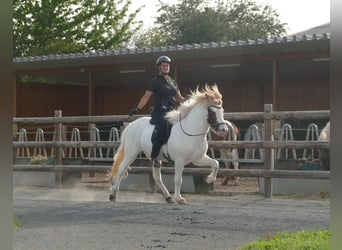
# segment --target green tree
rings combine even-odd
[[[131,43],[133,45],[136,47],[140,48],[147,47],[154,47],[161,46],[167,44],[168,39],[167,38],[163,32],[163,30],[155,26],[140,31],[136,33],[137,34],[133,36]]]
[[[185,44],[218,41],[224,41],[244,39],[253,39],[280,36],[285,33],[285,24],[280,22],[279,16],[274,9],[267,5],[259,4],[251,0],[215,0],[215,2],[203,0],[181,0],[175,4],[165,4],[160,1],[161,5],[159,9],[160,14],[157,18],[155,23],[156,27],[153,29],[158,29],[163,32],[162,37],[163,37],[164,45]],[[153,41],[153,34],[151,34],[150,41]],[[157,35],[161,36],[160,31]],[[139,41],[141,45],[144,42]]]
[[[29,56],[49,54],[53,54],[70,53],[112,49],[121,47],[128,43],[133,35],[141,26],[141,22],[136,22],[135,19],[141,8],[140,8],[129,14],[129,8],[132,0],[31,0],[13,0],[14,9],[13,18],[14,28],[14,56]]]

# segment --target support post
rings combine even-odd
[[[267,170],[274,170],[274,148],[264,147],[264,169]],[[264,142],[273,141],[272,128],[272,119],[266,117],[265,115],[264,122]],[[264,198],[268,198],[271,199],[272,197],[272,178],[270,177],[265,177],[264,180],[265,183],[264,188]],[[271,113],[273,109],[272,104],[265,104],[264,106],[264,110],[266,116],[270,111]]]
[[[278,63],[276,59],[275,58],[272,62],[272,95],[272,99],[271,99],[274,110],[277,110],[277,89],[278,71]]]
[[[93,72],[89,72],[88,75],[88,115],[91,116],[94,114],[94,83]]]
[[[57,143],[58,142],[62,141],[63,131],[63,127],[62,123],[55,123],[55,131],[56,135],[55,139]],[[56,150],[56,164],[58,165],[62,165],[63,151],[64,150],[60,147],[57,147]],[[61,188],[62,186],[63,171],[56,171],[55,175],[56,185],[57,188]],[[61,118],[62,116],[62,111],[60,110],[56,110],[54,116],[57,118]]]
[[[96,126],[96,124],[94,123],[90,123],[88,124],[89,130],[89,140],[91,141],[95,141],[96,139],[96,134],[93,138],[92,131]],[[96,156],[96,152],[97,148],[88,148],[88,161],[91,158]],[[88,177],[94,177],[95,175],[95,173],[93,172],[88,172],[86,173]]]

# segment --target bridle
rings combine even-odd
[[[217,131],[221,125],[226,125],[225,121],[223,122],[217,122],[217,119],[215,113],[213,113],[213,115],[210,115],[212,111],[213,112],[210,108],[222,109],[222,106],[212,105],[208,107],[208,116],[207,121],[211,128],[215,131]],[[214,117],[215,114],[215,119]]]
[[[226,123],[224,122],[217,122],[216,116],[214,112],[211,109],[211,108],[222,109],[222,106],[214,105],[212,105],[208,107],[208,113],[207,122],[210,126],[210,127],[216,131],[217,131],[220,125],[224,125]],[[183,133],[188,136],[202,136],[207,134],[207,132],[200,133],[196,134],[191,134],[186,132],[183,127],[182,124],[181,113],[179,113],[179,117],[180,127]]]

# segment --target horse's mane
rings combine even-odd
[[[191,91],[191,94],[188,100],[182,103],[177,109],[178,110],[173,110],[167,113],[165,117],[172,124],[174,124],[179,121],[180,117],[180,113],[181,115],[181,119],[182,119],[187,116],[187,115],[194,106],[200,103],[202,103],[208,106],[213,105],[222,105],[222,96],[218,89],[217,85],[216,84],[210,85],[206,84],[202,89],[196,88],[195,91]]]

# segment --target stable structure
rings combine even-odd
[[[255,112],[262,111],[264,103],[272,103],[274,110],[325,110],[330,109],[329,100],[330,42],[329,25],[323,29],[317,29],[321,33],[292,35],[287,37],[194,44],[187,44],[163,47],[125,49],[108,51],[18,58],[14,58],[14,83],[15,87],[14,108],[14,117],[24,117],[51,116],[55,110],[63,110],[63,115],[124,115],[128,113],[131,107],[135,105],[144,92],[148,82],[157,72],[154,60],[161,55],[168,55],[172,60],[172,74],[178,83],[184,96],[203,83],[217,83],[224,98],[224,108],[226,112]],[[145,108],[141,113],[149,113],[149,104]]]

